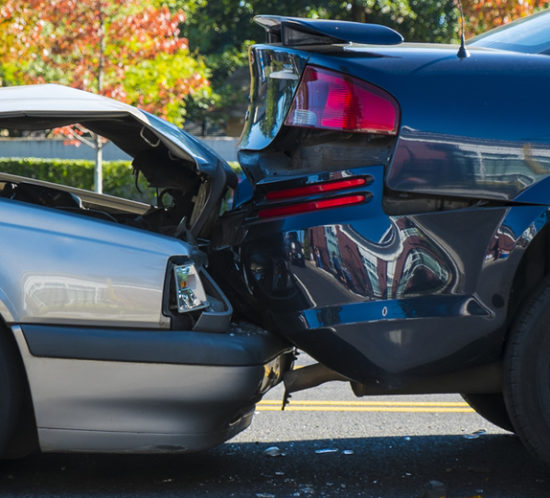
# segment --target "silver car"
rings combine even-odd
[[[145,452],[194,451],[221,443],[250,425],[256,401],[280,380],[292,357],[289,345],[258,327],[233,320],[231,304],[204,268],[208,265],[201,247],[216,235],[213,221],[231,202],[237,177],[220,158],[194,138],[165,121],[127,105],[103,97],[56,85],[0,88],[0,129],[41,130],[78,123],[106,138],[133,157],[134,170],[160,191],[156,206],[0,172],[0,221],[2,237],[0,257],[0,456],[21,456],[39,447],[43,451]]]

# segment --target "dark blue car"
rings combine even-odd
[[[550,57],[550,11],[544,12],[477,37],[465,46],[404,43],[399,34],[383,26],[259,15],[255,20],[267,31],[267,43],[250,48],[252,82],[250,104],[240,144],[239,161],[246,176],[235,202],[239,207],[222,226],[235,238],[223,241],[234,248],[215,252],[211,260],[212,271],[241,314],[310,353],[320,365],[287,373],[285,381],[289,392],[336,379],[348,379],[358,396],[374,394],[459,392],[484,417],[519,436],[540,457],[550,464],[550,227]],[[300,245],[305,263],[298,265],[288,240]]]

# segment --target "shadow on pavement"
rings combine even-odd
[[[449,497],[545,497],[550,495],[550,475],[531,458],[514,435],[482,435],[472,440],[461,436],[429,436],[322,439],[309,441],[269,443],[230,443],[199,454],[183,455],[108,455],[52,454],[36,455],[20,461],[5,461],[0,464],[0,496],[213,496],[248,496],[260,498],[295,496],[343,496],[420,497],[424,495],[427,483],[433,479],[443,483]],[[276,445],[283,456],[268,456],[265,450]]]

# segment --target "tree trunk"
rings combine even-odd
[[[351,4],[351,16],[353,21],[357,22],[366,23],[366,11],[365,6],[361,0],[353,0]]]
[[[102,171],[103,153],[103,144],[99,135],[95,134],[95,148],[96,156],[95,160],[94,177],[94,188],[95,192],[99,193],[103,193]]]
[[[97,72],[97,90],[98,94],[101,94],[103,83],[104,57],[105,49],[105,30],[103,12],[103,6],[100,0],[97,3],[97,7],[99,15],[99,54]],[[103,143],[99,135],[95,134],[95,148],[96,154],[94,174],[94,190],[98,193],[103,193],[102,170],[102,165],[103,159],[102,155]]]

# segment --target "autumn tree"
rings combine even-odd
[[[490,29],[531,14],[540,9],[550,6],[550,0],[462,0],[466,22],[466,28],[467,32],[470,36],[481,33]]]
[[[205,64],[190,55],[186,39],[180,35],[180,26],[186,21],[183,10],[172,11],[158,2],[144,2],[140,0],[0,0],[0,43],[4,47],[0,49],[3,84],[19,84],[56,82],[91,91],[123,101],[162,116],[177,124],[182,125],[185,116],[184,99],[189,93],[199,96],[210,93]],[[102,143],[98,136],[91,138],[98,155],[98,167],[100,164]],[[101,191],[101,179],[98,175],[95,189]]]

